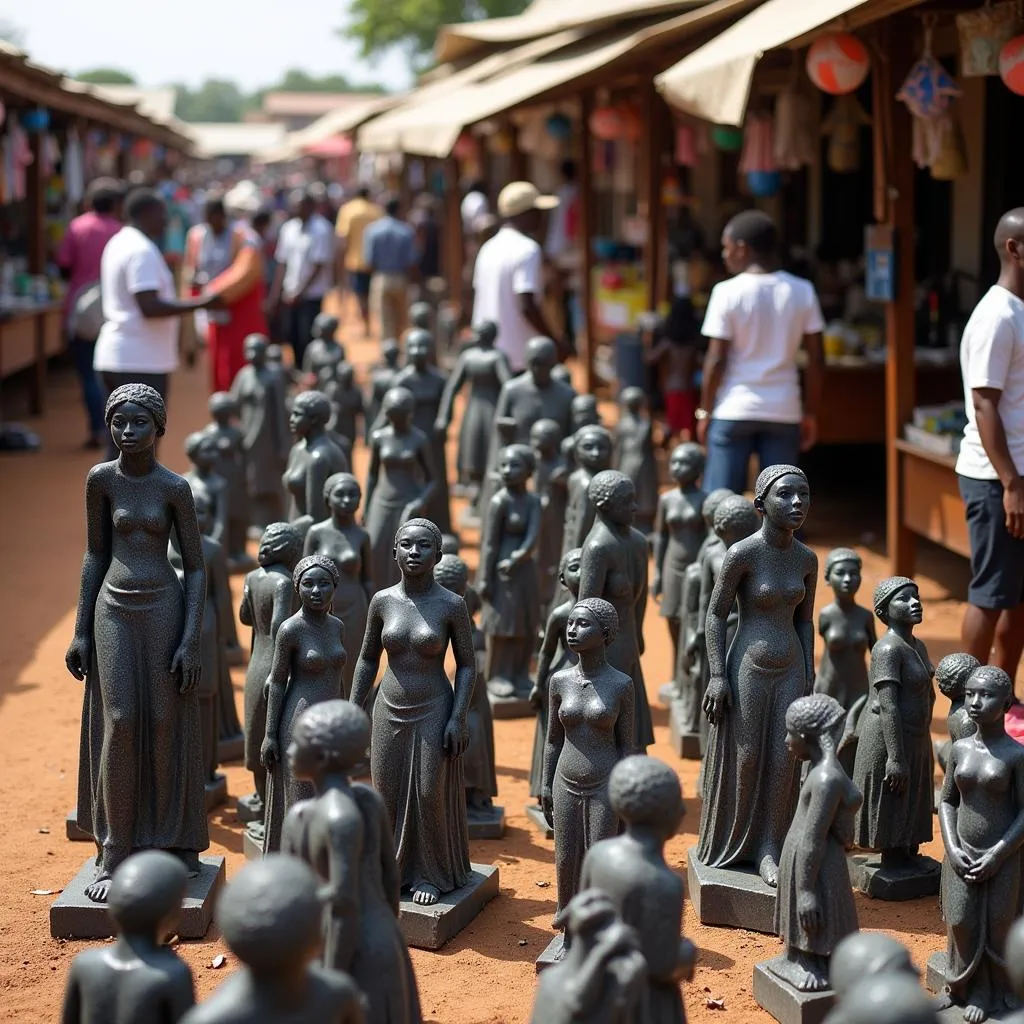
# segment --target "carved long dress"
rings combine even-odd
[[[253,505],[251,512],[256,525],[264,526],[283,517],[283,499],[281,480],[287,461],[291,441],[285,402],[286,390],[285,379],[281,371],[271,366],[258,368],[250,364],[240,370],[232,384],[231,393],[239,404],[241,428],[243,432],[243,449],[245,453],[248,493]]]
[[[624,409],[616,430],[616,467],[633,481],[636,490],[637,520],[649,527],[657,510],[659,498],[658,489],[659,485],[658,468],[655,456],[651,420],[648,416],[640,417]]]
[[[460,479],[467,482],[478,482],[484,479],[488,466],[488,453],[501,387],[512,376],[505,354],[497,349],[471,346],[463,352],[446,388],[442,408],[449,411],[455,395],[467,381],[470,388],[468,401],[463,412],[458,439],[457,466]]]
[[[854,605],[847,614],[836,602],[822,610],[819,622],[819,632],[825,644],[815,682],[815,692],[831,695],[848,711],[869,690],[867,658],[874,641],[873,615],[869,609]]]

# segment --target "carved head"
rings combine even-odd
[[[703,449],[698,443],[686,442],[673,447],[669,461],[669,471],[672,478],[678,485],[691,485],[699,479],[705,469],[706,457]]]
[[[718,488],[709,493],[704,499],[701,510],[702,516],[708,530],[713,530],[714,524],[714,517],[718,507],[726,498],[731,496],[735,493],[729,488]]]
[[[964,699],[967,681],[974,670],[980,666],[980,660],[965,652],[957,652],[943,657],[936,668],[935,681],[940,691],[951,701],[958,701]]]
[[[614,640],[619,630],[619,616],[613,605],[601,598],[589,598],[576,603],[570,613],[566,627],[566,644],[575,653],[590,650],[600,646],[608,647]]]
[[[909,578],[897,576],[882,580],[875,589],[873,602],[875,615],[887,626],[892,624],[909,625],[919,624],[923,617],[923,609],[917,584]]]
[[[310,390],[295,396],[289,416],[289,423],[293,434],[298,438],[307,437],[311,432],[326,427],[332,416],[332,406],[327,395],[317,390]]]
[[[967,681],[965,688],[965,707],[969,718],[979,726],[991,725],[1003,719],[1014,698],[1013,682],[1008,674],[1001,668],[991,665],[981,665],[973,671]]]
[[[582,427],[573,436],[573,449],[577,464],[594,473],[608,469],[611,464],[613,444],[609,431],[602,426],[594,424]]]
[[[753,534],[760,527],[761,518],[752,502],[740,495],[728,495],[717,507],[714,517],[714,532],[723,542],[727,548]]]
[[[442,535],[440,529],[431,521],[425,518],[415,518],[409,520],[400,527],[396,535],[393,552],[403,577],[415,577],[432,572],[441,555]]]
[[[806,475],[797,467],[785,465],[775,465],[764,469],[756,480],[754,504],[758,511],[776,528],[793,532],[803,526],[810,506],[810,490]]]
[[[503,484],[507,487],[525,486],[534,472],[536,462],[532,448],[523,444],[511,444],[500,451],[498,472]]]
[[[159,849],[134,854],[124,861],[114,872],[108,897],[108,909],[121,934],[149,936],[162,941],[172,933],[179,918],[188,883],[187,871],[179,858]]]
[[[562,439],[561,427],[554,419],[541,419],[534,423],[530,431],[530,442],[533,448],[541,455],[549,458],[557,452]]]
[[[434,567],[433,574],[436,581],[446,589],[460,596],[465,598],[469,582],[469,569],[467,563],[456,554],[449,554],[445,553]]]
[[[285,566],[292,570],[302,556],[303,546],[303,538],[299,531],[291,523],[277,522],[267,526],[261,538],[258,553],[258,560],[261,567],[265,569],[276,564]]]
[[[334,594],[340,580],[340,573],[334,560],[327,555],[315,554],[302,558],[298,563],[293,573],[293,585],[304,608],[316,612],[325,612],[330,610]]]
[[[105,409],[105,421],[117,448],[122,452],[133,453],[153,448],[158,437],[163,436],[166,428],[166,408],[163,398],[156,389],[141,383],[130,383],[116,388],[109,396]]]
[[[862,559],[857,552],[849,548],[837,548],[830,551],[825,561],[824,572],[825,582],[831,585],[837,596],[847,596],[852,597],[859,591],[862,580]]]
[[[636,510],[636,499],[635,486],[629,477],[617,470],[606,470],[596,474],[588,486],[588,495],[598,512],[617,525],[632,525]]]
[[[559,579],[573,597],[578,596],[580,585],[580,578],[582,558],[582,548],[574,548],[567,552],[561,559],[559,569]]]
[[[356,478],[350,473],[337,473],[328,477],[324,484],[323,492],[325,504],[331,513],[350,516],[354,516],[359,507],[362,494],[361,486]]]
[[[292,770],[297,778],[314,781],[329,773],[347,773],[364,761],[370,740],[370,721],[365,711],[348,700],[337,699],[317,703],[307,708],[297,719],[287,753]]]
[[[612,770],[609,780],[609,798],[613,809],[627,827],[643,827],[654,829],[666,839],[675,834],[685,812],[679,780],[675,771],[658,759],[644,755],[634,755],[619,761]]]

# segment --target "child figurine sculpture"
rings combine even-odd
[[[186,893],[188,874],[180,859],[163,851],[153,850],[133,854],[115,870],[108,898],[108,910],[118,934],[115,944],[87,950],[75,956],[68,973],[60,1024],[136,1024],[143,1021],[177,1023],[195,1003],[192,971],[165,942],[174,932]]]
[[[332,416],[328,426],[333,435],[345,442],[342,446],[351,452],[357,437],[360,433],[358,419],[364,416],[363,395],[355,383],[353,365],[345,361],[338,366],[333,379],[318,385],[328,397],[332,407]]]
[[[254,566],[246,550],[246,543],[249,524],[249,508],[243,431],[235,424],[240,412],[238,402],[230,392],[215,392],[210,398],[208,407],[212,421],[204,430],[215,439],[218,455],[215,471],[228,482],[228,519],[225,543],[229,569],[233,572],[245,572]]]
[[[311,331],[311,339],[303,354],[302,371],[307,378],[307,383],[317,387],[336,376],[339,366],[346,361],[345,348],[336,340],[339,327],[339,319],[335,316],[321,312],[314,318]]]
[[[588,493],[590,483],[596,474],[610,469],[612,457],[612,438],[610,433],[600,425],[584,426],[572,436],[572,448],[576,467],[568,478],[568,494],[562,546],[562,554],[576,547],[582,547],[594,523],[596,512]]]
[[[536,558],[540,583],[542,612],[548,611],[555,595],[568,493],[569,464],[560,451],[561,433],[557,422],[543,418],[534,424],[530,432],[530,443],[535,457],[534,490],[541,502],[541,526]]]
[[[585,393],[575,395],[570,406],[571,422],[569,433],[562,439],[562,454],[566,457],[571,471],[575,467],[574,435],[585,427],[602,426],[602,419],[600,414],[596,397],[591,394]]]
[[[659,483],[651,420],[644,391],[638,387],[626,387],[620,395],[620,415],[615,432],[616,468],[632,479],[636,489],[637,499],[636,523],[641,532],[651,533],[659,501],[658,489]]]
[[[381,415],[381,409],[384,397],[394,385],[394,380],[399,368],[401,350],[398,341],[392,338],[382,340],[380,348],[382,363],[370,369],[370,386],[365,405],[364,428],[365,440],[368,446],[371,433]]]
[[[944,773],[947,766],[949,753],[954,743],[976,732],[976,726],[968,714],[965,704],[966,683],[973,671],[980,666],[979,660],[968,653],[958,652],[946,656],[939,662],[935,672],[935,682],[941,692],[950,702],[950,707],[947,717],[947,728],[950,738],[937,750],[937,758]]]
[[[327,427],[332,411],[328,397],[320,391],[306,391],[295,398],[289,416],[289,422],[295,441],[288,458],[288,464],[282,479],[283,485],[290,498],[289,520],[297,525],[303,535],[322,514],[324,483],[332,474],[350,471],[348,458],[339,446],[329,435]]]

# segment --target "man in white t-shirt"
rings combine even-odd
[[[313,321],[320,312],[324,297],[332,286],[335,245],[334,230],[330,222],[317,211],[316,196],[307,191],[294,196],[295,215],[280,228],[275,258],[278,265],[272,292],[271,307],[284,306],[287,337],[293,349],[296,365],[301,367],[306,346],[310,340]]]
[[[526,367],[526,346],[536,336],[553,337],[542,310],[543,284],[541,247],[532,236],[540,227],[540,211],[554,209],[558,204],[557,197],[541,195],[533,184],[519,181],[506,185],[498,197],[498,212],[503,224],[495,235],[481,246],[476,259],[473,276],[473,321],[476,325],[490,320],[500,327],[496,345],[505,354],[514,373],[521,373]]]
[[[964,330],[960,353],[967,421],[956,467],[969,530],[972,576],[962,630],[963,648],[984,663],[996,664],[1014,678],[1024,649],[1024,206],[1008,211],[999,221],[994,239],[1001,266],[998,280],[979,301]],[[1007,729],[1024,742],[1024,708],[1016,703],[1007,718]]]
[[[707,462],[702,485],[706,492],[725,487],[741,494],[746,488],[750,455],[757,453],[760,469],[777,464],[796,464],[801,451],[808,450],[817,441],[817,413],[823,381],[822,312],[812,283],[775,268],[778,231],[770,217],[754,209],[731,218],[722,235],[723,259],[733,277],[713,287],[701,332],[710,340],[704,363],[701,407],[696,411],[698,440],[707,446]],[[802,346],[807,354],[804,393],[802,397],[796,355]]]
[[[157,244],[164,237],[167,221],[166,205],[157,193],[147,188],[138,188],[130,192],[125,203],[126,224],[109,241],[102,252],[100,274],[104,323],[97,338],[93,364],[108,394],[123,384],[137,382],[152,385],[166,400],[170,375],[178,366],[178,316],[219,304],[219,298],[213,294],[183,300],[176,297],[174,278]],[[112,459],[117,454],[111,446]]]

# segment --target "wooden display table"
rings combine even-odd
[[[30,385],[30,413],[41,416],[45,410],[45,385],[47,360],[65,349],[62,325],[62,304],[55,302],[18,309],[8,309],[0,312],[0,380],[25,369],[33,370]]]
[[[964,506],[959,490],[957,475],[955,471],[956,456],[932,453],[904,440],[897,440],[893,443],[901,461],[900,483],[901,523],[913,532],[965,557],[970,557],[969,538]]]

